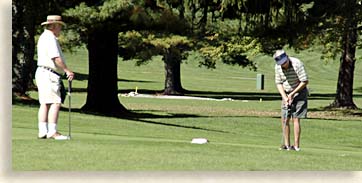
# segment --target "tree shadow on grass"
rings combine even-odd
[[[82,81],[87,80],[88,80],[88,74],[78,73],[80,72],[74,72],[74,77],[75,75],[74,80]]]
[[[354,89],[354,91],[362,93],[362,87],[357,87],[359,88]]]
[[[205,116],[196,115],[192,114],[174,113],[168,113],[163,115],[147,113],[143,112],[138,112],[130,111],[126,114],[116,114],[118,115],[110,114],[103,114],[86,111],[84,111],[80,109],[72,109],[73,112],[82,113],[90,115],[102,116],[107,117],[111,117],[115,118],[122,119],[143,123],[158,125],[176,127],[188,129],[202,130],[207,131],[217,132],[224,133],[230,133],[225,131],[214,129],[205,128],[194,126],[190,126],[177,124],[167,123],[156,121],[153,120],[156,119],[173,119],[178,118],[176,119],[189,118],[196,118],[207,117]],[[61,111],[65,111],[63,112],[70,110],[67,108],[61,108]]]
[[[205,128],[194,126],[181,125],[177,124],[166,123],[154,121],[143,119],[136,118],[132,118],[128,120],[134,120],[132,121],[144,123],[151,124],[166,126],[182,128],[189,129],[200,130],[213,132],[226,133],[231,133],[229,132],[215,129]],[[175,118],[183,118],[188,115],[182,114],[183,115],[178,114],[174,116],[178,116]],[[195,118],[195,115],[194,117],[191,118]],[[173,116],[172,118],[174,118]]]
[[[169,113],[162,115],[148,113],[137,111],[130,111],[126,114],[104,114],[92,112],[84,111],[80,109],[76,108],[71,108],[71,114],[74,115],[74,113],[79,113],[83,114],[100,116],[117,118],[120,119],[124,119],[141,123],[144,123],[158,125],[174,127],[199,130],[216,132],[223,133],[230,133],[225,131],[214,129],[204,128],[195,126],[191,126],[176,124],[166,123],[162,122],[154,121],[154,119],[169,119],[180,118],[178,119],[187,118],[193,118],[206,117],[204,116],[196,115],[192,114],[174,113]],[[32,99],[30,100],[26,100],[14,99],[12,104],[18,105],[22,105],[35,108],[39,108],[40,104],[39,104],[38,100]],[[69,112],[69,108],[65,107],[62,106],[60,110],[60,111],[65,113]]]
[[[180,118],[178,119],[187,118],[195,118],[208,117],[210,116],[205,116],[190,114],[186,114],[182,113],[172,114],[168,113],[163,115],[157,114],[148,113],[140,111],[128,111],[127,113],[113,114],[105,114],[90,112],[72,108],[71,111],[75,113],[83,113],[93,115],[117,118],[131,120],[137,122],[176,127],[209,131],[219,132],[224,133],[230,133],[224,131],[199,127],[167,123],[154,121],[154,119],[169,119]],[[186,91],[185,95],[189,96],[200,97],[214,98],[216,99],[231,98],[235,100],[260,100],[261,97],[264,100],[280,100],[280,96],[279,93],[248,92],[222,92],[200,91]],[[336,94],[317,94],[313,93],[309,98],[309,100],[333,100]],[[38,100],[17,100],[13,100],[13,104],[27,105],[33,107],[39,107],[39,103]],[[361,117],[362,113],[361,111],[356,111],[346,110],[348,111],[343,111],[345,114],[350,115]],[[161,91],[149,90],[139,90],[138,89],[139,93],[148,94],[156,94]],[[309,111],[313,111],[315,112],[324,111],[327,109],[323,108],[317,109],[318,108],[309,109]],[[62,106],[61,111],[68,112],[69,108],[63,107]],[[122,92],[129,92],[133,90],[119,90]],[[87,89],[74,90],[79,92]],[[362,97],[362,95],[353,95],[356,97]],[[278,117],[271,117],[274,118],[280,118]]]
[[[14,104],[19,105],[25,105],[31,107],[39,107],[40,103],[39,105],[39,101],[29,97],[30,98],[25,99],[21,99],[15,96],[13,96],[12,101],[13,106]]]
[[[331,108],[327,106],[327,107],[316,108],[312,108],[308,109],[308,111],[313,112],[333,112],[340,115],[341,116],[347,116],[358,117],[362,117],[362,109],[343,109],[335,108]]]

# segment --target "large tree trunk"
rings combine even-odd
[[[356,26],[357,28],[357,22],[353,19],[348,19],[347,17],[347,22],[345,27],[345,34],[343,37],[343,52],[340,61],[340,66],[337,87],[337,91],[336,96],[334,101],[331,105],[331,107],[342,108],[356,109],[357,107],[353,101],[353,86],[354,78],[355,60],[356,62],[355,56],[357,40],[358,36]]]
[[[89,33],[88,41],[89,61],[89,73],[86,104],[81,108],[85,111],[99,113],[107,115],[117,116],[121,116],[126,113],[127,113],[127,109],[121,104],[118,98],[118,86],[117,84],[118,80],[117,73],[118,51],[117,53],[118,45],[118,32],[110,30],[96,30]]]
[[[177,54],[175,54],[169,49],[166,53],[163,58],[165,67],[165,86],[163,94],[166,95],[181,95],[183,94],[185,90],[183,88],[181,84],[181,71],[180,67],[181,63],[181,57]]]
[[[35,39],[34,41],[35,27],[34,16],[32,16],[33,10],[31,1],[13,1],[12,8],[12,65],[13,63],[12,72],[12,89],[13,95],[23,97],[27,97],[26,93],[30,87],[35,87],[33,80],[34,73],[36,62],[34,61]]]

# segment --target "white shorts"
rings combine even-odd
[[[40,67],[38,67],[35,74],[36,84],[38,88],[39,103],[42,104],[46,104],[61,103],[61,91],[60,93],[61,85],[61,80],[60,76],[45,69]]]

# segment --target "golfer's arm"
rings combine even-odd
[[[285,92],[284,88],[282,84],[278,84],[276,85],[279,92],[283,99],[288,98],[286,93]]]
[[[67,67],[66,65],[61,58],[62,57],[55,57],[54,60],[55,63],[57,67],[58,67],[64,71],[64,72],[68,74],[70,72],[71,72]]]
[[[292,96],[293,96],[300,91],[305,88],[308,83],[308,79],[307,81],[300,82],[298,86],[296,86],[298,87],[294,89],[290,94]]]

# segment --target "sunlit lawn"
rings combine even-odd
[[[301,152],[286,152],[278,150],[281,138],[279,111],[280,99],[274,85],[274,63],[270,56],[258,56],[256,60],[260,68],[257,73],[240,68],[219,64],[214,71],[198,67],[197,60],[190,59],[183,65],[181,70],[183,87],[191,91],[189,95],[222,99],[229,98],[225,101],[199,100],[119,97],[122,104],[132,112],[139,114],[140,118],[116,118],[86,114],[79,111],[86,99],[86,92],[75,92],[72,96],[72,111],[71,115],[72,131],[72,141],[37,140],[37,104],[28,104],[14,103],[12,114],[12,160],[13,170],[180,170],[362,170],[362,149],[361,132],[362,110],[348,111],[327,111],[322,108],[332,102],[335,91],[338,68],[338,63],[325,64],[319,61],[319,55],[312,52],[303,52],[297,55],[305,62],[310,78],[310,86],[312,90],[309,102],[309,118],[302,121],[302,129]],[[119,88],[122,92],[133,90],[137,87],[139,92],[162,90],[164,85],[164,68],[161,60],[156,59],[147,65],[135,67],[133,62],[119,62]],[[74,81],[73,87],[79,91],[85,91],[87,84],[87,52],[81,51],[74,55],[67,55],[69,65],[82,77]],[[358,106],[362,106],[362,65],[356,62],[354,100]],[[59,131],[68,134],[68,100],[60,114]],[[256,73],[265,74],[265,90],[256,90]],[[197,137],[207,138],[210,142],[202,145],[191,144],[191,139]],[[37,92],[29,92],[33,98],[37,100]]]

